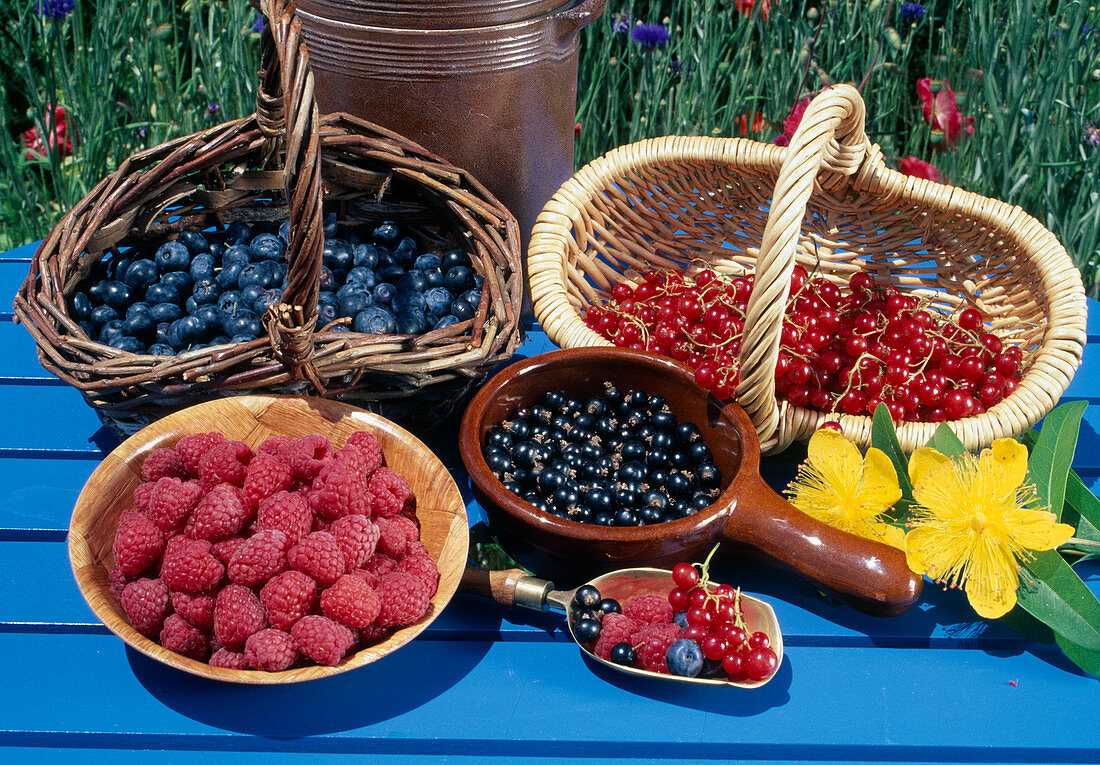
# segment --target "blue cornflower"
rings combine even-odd
[[[674,78],[679,77],[686,83],[691,81],[694,69],[694,62],[689,61],[685,63],[678,59],[672,59],[669,64],[670,72]]]
[[[257,14],[251,26],[252,33],[261,34],[265,28],[265,21],[262,14]]]
[[[44,18],[56,20],[61,19],[70,15],[74,9],[74,0],[39,0],[35,5],[35,11]]]
[[[924,17],[926,10],[922,3],[904,3],[901,8],[901,13],[904,21],[911,24],[919,22]]]
[[[1084,142],[1093,147],[1100,147],[1100,122],[1093,122],[1084,126],[1083,137]]]
[[[218,116],[221,112],[221,108],[219,104],[215,102],[210,102],[206,110],[207,116],[213,118]]]
[[[617,35],[624,35],[629,33],[633,19],[629,13],[624,12],[624,13],[616,15],[612,26],[613,33]]]
[[[666,27],[661,24],[640,23],[634,26],[631,31],[631,41],[638,43],[645,48],[650,49],[663,46],[669,42],[670,38],[670,32]]]

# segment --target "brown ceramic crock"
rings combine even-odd
[[[475,494],[489,513],[491,522],[528,568],[559,583],[578,582],[595,573],[639,565],[670,567],[680,561],[699,561],[720,541],[719,555],[748,555],[789,570],[865,612],[883,616],[903,613],[919,599],[923,579],[909,570],[903,551],[835,529],[797,510],[768,486],[759,475],[760,450],[752,423],[738,404],[723,405],[695,383],[691,371],[673,360],[618,348],[578,348],[547,353],[517,362],[490,379],[472,399],[460,427],[459,449],[472,481]],[[562,390],[573,396],[586,397],[602,393],[605,380],[623,389],[638,389],[663,396],[679,420],[694,422],[700,429],[722,474],[722,493],[716,503],[690,517],[647,526],[607,527],[571,521],[542,512],[505,489],[485,464],[480,448],[490,428],[550,390]]]
[[[348,112],[398,132],[454,164],[469,171],[517,217],[524,248],[542,206],[572,173],[575,114],[578,31],[602,13],[605,0],[452,0],[443,3],[421,0],[305,0],[297,5],[316,83],[316,98],[321,112]]]

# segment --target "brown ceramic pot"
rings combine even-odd
[[[510,542],[528,568],[559,583],[580,581],[597,572],[638,565],[669,567],[680,561],[699,561],[720,541],[719,555],[750,555],[791,571],[862,610],[877,615],[899,615],[915,603],[922,589],[922,578],[909,571],[903,551],[840,531],[801,513],[770,488],[758,474],[760,451],[755,431],[746,413],[736,404],[723,405],[695,383],[691,371],[673,360],[618,348],[578,348],[547,353],[515,363],[493,377],[477,393],[464,414],[458,444],[478,498],[489,513],[492,524]],[[607,527],[571,521],[542,512],[503,488],[485,464],[480,447],[490,428],[549,390],[560,389],[573,396],[586,397],[602,393],[605,380],[625,389],[639,389],[663,396],[679,420],[694,422],[700,429],[722,474],[722,493],[715,504],[688,518],[641,527]]]
[[[524,248],[542,206],[572,174],[574,136],[578,31],[602,13],[604,0],[453,0],[441,4],[426,0],[306,0],[297,5],[316,83],[316,97],[321,112],[348,112],[398,132],[474,175],[518,218]]]

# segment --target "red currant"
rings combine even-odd
[[[778,665],[778,660],[774,651],[767,647],[754,648],[743,658],[744,664],[744,671],[750,680],[758,681],[766,679],[774,673]]]

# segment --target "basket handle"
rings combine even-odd
[[[313,335],[317,320],[317,302],[323,246],[322,184],[318,110],[314,96],[314,80],[295,7],[291,0],[260,0],[259,4],[266,21],[263,37],[263,62],[257,99],[257,120],[268,143],[268,161],[276,160],[282,148],[284,191],[288,206],[289,231],[287,284],[280,302],[269,309],[263,319],[276,358],[289,368],[297,379],[307,379],[322,395],[325,388],[312,362],[314,348]]]
[[[836,85],[817,95],[809,105],[785,155],[776,183],[760,247],[753,290],[748,301],[740,360],[740,381],[736,392],[737,401],[748,413],[760,438],[762,451],[777,451],[793,441],[793,430],[784,416],[789,404],[776,401],[774,375],[791,275],[795,264],[795,251],[808,201],[816,184],[825,190],[836,187],[858,172],[872,151],[864,130],[865,106],[859,92],[851,85]]]

